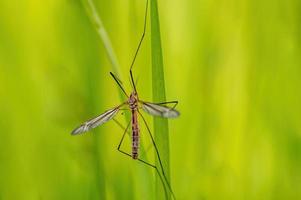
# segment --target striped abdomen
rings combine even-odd
[[[136,110],[132,110],[132,158],[134,159],[138,159],[139,143],[139,130],[137,118],[137,112]]]

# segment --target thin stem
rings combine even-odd
[[[86,7],[88,14],[89,12],[90,19],[95,26],[95,27],[100,38],[104,46],[110,62],[111,62],[112,66],[112,70],[120,79],[120,66],[116,55],[109,37],[104,26],[100,17],[92,0],[87,0],[88,5],[84,7]]]
[[[113,73],[120,79],[121,79],[120,66],[115,52],[112,45],[111,41],[103,24],[99,14],[98,13],[94,3],[93,4],[93,0],[82,0],[87,13],[91,21],[94,25],[99,36],[105,48],[106,53],[111,64]],[[125,100],[123,95],[121,91],[119,93],[119,97],[122,102]],[[130,116],[129,115],[125,115],[127,122],[130,118]]]

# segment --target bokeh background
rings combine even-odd
[[[169,121],[171,183],[178,199],[265,199],[301,199],[301,57],[301,2],[297,0],[193,0],[187,1],[177,0],[159,1],[159,5],[167,100],[178,100],[182,117]],[[118,88],[109,75],[112,68],[101,42],[80,0],[0,0],[0,199],[6,200],[15,199],[154,199],[154,171],[120,154],[116,149],[123,131],[114,122],[110,122],[87,134],[74,137],[70,135],[71,130],[84,121],[120,103]],[[95,4],[113,44],[121,69],[121,77],[126,87],[130,91],[128,69],[142,30],[145,0],[95,0]],[[146,37],[134,68],[135,75],[138,79],[138,88],[141,99],[152,100],[151,75],[150,28],[148,24]],[[147,155],[153,152],[144,140]],[[123,115],[118,119],[126,125]],[[152,117],[147,118],[151,127]],[[125,143],[125,149],[130,147]]]

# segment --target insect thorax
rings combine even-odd
[[[132,92],[128,100],[129,106],[131,110],[136,110],[138,106],[138,97],[135,91],[133,92]]]

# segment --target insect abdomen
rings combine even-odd
[[[132,140],[132,157],[133,159],[137,159],[138,158],[139,144],[139,130],[135,131],[133,131]]]
[[[132,158],[134,159],[138,159],[139,143],[139,129],[137,119],[137,113],[134,111],[132,114]]]

